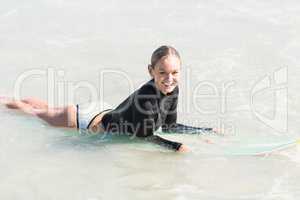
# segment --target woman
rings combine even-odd
[[[152,79],[139,88],[118,106],[114,109],[101,110],[94,114],[83,115],[83,110],[81,105],[71,105],[66,107],[56,108],[50,108],[46,102],[33,98],[24,99],[20,101],[10,100],[5,103],[8,108],[19,109],[29,114],[34,115],[46,121],[51,125],[61,127],[76,128],[80,130],[87,130],[91,132],[106,132],[128,133],[132,136],[136,136],[177,151],[182,152],[188,152],[188,147],[180,143],[168,140],[153,134],[160,126],[164,132],[173,131],[182,131],[190,129],[204,131],[212,131],[212,128],[196,128],[175,123],[177,119],[178,85],[180,77],[181,60],[179,54],[176,49],[170,46],[161,46],[153,52],[151,59],[151,63],[147,68]]]

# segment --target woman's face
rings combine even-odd
[[[150,75],[154,78],[155,86],[165,95],[171,92],[175,89],[179,82],[180,78],[180,72],[181,62],[179,58],[173,55],[169,55],[169,56],[164,57],[153,67],[155,68],[149,67],[149,71]]]

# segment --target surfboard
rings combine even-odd
[[[300,146],[300,139],[289,139],[287,140],[275,142],[257,143],[251,143],[240,145],[228,147],[228,146],[224,148],[224,155],[235,156],[267,156],[273,154],[279,153],[279,152],[288,150],[292,148],[297,148],[295,147]]]
[[[282,151],[286,151],[293,148],[300,147],[300,138],[297,139],[289,137],[264,137],[254,138],[249,136],[245,137],[238,138],[238,137],[229,139],[226,141],[226,137],[224,138],[225,140],[221,142],[218,138],[213,138],[213,146],[211,150],[209,146],[206,147],[210,149],[205,150],[205,154],[209,154],[214,155],[212,154],[227,156],[265,156],[278,153]],[[170,134],[182,134],[186,133],[188,136],[192,131],[192,134],[200,134],[203,132],[196,132],[199,130],[190,130],[186,131],[181,131],[180,133],[174,132]],[[155,132],[161,134],[167,134],[160,131]],[[216,137],[219,134],[213,133]],[[233,139],[235,142],[230,141]]]
[[[170,134],[173,135],[179,134],[180,135],[184,134],[188,135],[192,134],[207,135],[211,134],[215,136],[213,139],[213,143],[205,147],[206,148],[203,154],[217,155],[228,156],[265,156],[273,154],[300,146],[300,139],[291,138],[285,137],[278,137],[272,138],[268,137],[262,138],[263,137],[255,138],[251,137],[234,138],[226,140],[226,137],[220,137],[225,139],[218,140],[219,137],[216,137],[218,134],[210,132],[205,133],[203,130],[190,130],[181,130],[178,132],[162,132],[161,130],[157,130],[154,134],[157,134],[162,136]],[[108,133],[105,138],[101,135],[98,137],[97,135],[81,134],[76,131],[72,131],[65,136],[77,136],[83,139],[86,138],[92,139],[92,140],[101,138],[104,141],[119,141],[120,137],[121,136],[113,137]],[[234,142],[230,142],[234,139]],[[123,138],[129,138],[128,137]]]

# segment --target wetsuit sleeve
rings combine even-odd
[[[156,111],[157,106],[154,101],[149,100],[145,101],[142,100],[138,102],[136,109],[137,109],[133,117],[133,121],[136,126],[135,134],[137,137],[145,139],[145,140],[176,151],[179,149],[182,144],[180,143],[168,140],[161,137],[153,134],[155,130],[157,110]]]
[[[178,123],[176,123],[168,129],[163,130],[163,132],[170,133],[176,133],[193,134],[208,134],[213,133],[213,128],[201,127],[197,127],[185,125]]]
[[[168,113],[165,120],[162,124],[162,131],[165,132],[170,132],[170,131],[172,128],[177,126],[177,109],[178,99],[176,98],[173,102],[171,107],[168,111]]]
[[[173,103],[169,112],[164,123],[162,125],[162,131],[166,133],[177,133],[196,134],[202,134],[211,133],[213,132],[213,128],[201,127],[197,127],[185,125],[178,123],[177,122],[177,104],[178,100],[176,99]]]
[[[151,135],[153,136],[146,137],[145,140],[159,145],[167,148],[173,150],[178,151],[180,147],[183,144],[181,143],[168,140],[156,135]]]
[[[135,136],[140,137],[145,137],[153,135],[153,133],[155,129],[155,112],[153,108],[153,102],[149,101],[143,101],[139,100],[141,101],[135,102],[135,106],[133,114],[133,118],[134,132]]]

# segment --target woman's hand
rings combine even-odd
[[[190,149],[185,145],[183,143],[177,151],[183,153],[191,152],[190,151]]]
[[[218,135],[223,135],[224,137],[225,133],[225,130],[222,128],[214,128],[212,129],[213,133],[214,133]]]

